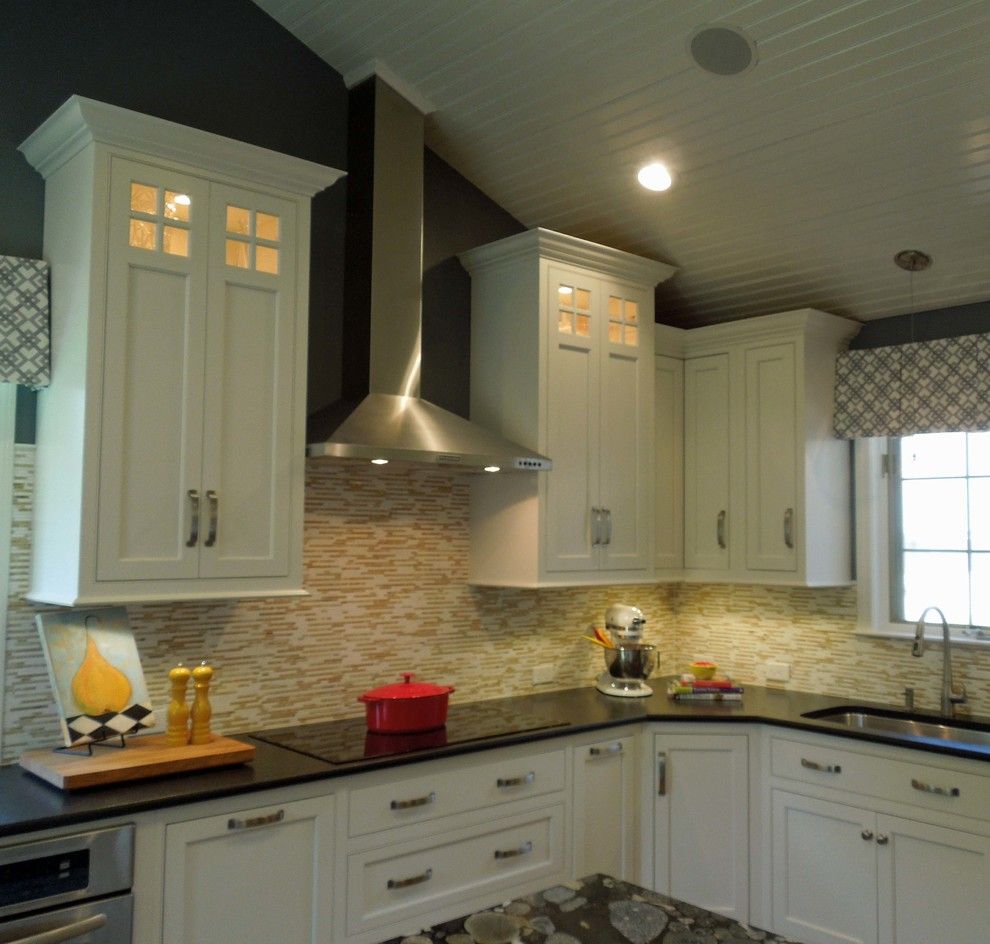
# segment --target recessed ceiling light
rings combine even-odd
[[[659,162],[653,162],[641,168],[637,174],[638,181],[645,188],[654,191],[664,191],[670,188],[672,181],[671,176],[665,165]]]
[[[385,458],[376,458],[371,460],[372,464],[379,465],[383,465],[388,464],[389,460]]]
[[[489,472],[500,472],[500,467],[496,465],[490,465],[484,467],[484,471]]]
[[[709,73],[721,76],[735,76],[746,72],[754,67],[758,59],[756,43],[741,30],[735,27],[723,25],[702,25],[693,32],[688,41],[688,51],[691,57],[698,66]]]
[[[175,195],[174,202],[179,205],[187,206],[191,204],[191,199],[188,194],[179,193]]]

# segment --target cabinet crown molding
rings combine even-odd
[[[506,266],[538,256],[555,262],[592,269],[603,275],[640,284],[655,285],[671,277],[678,270],[674,266],[571,236],[542,228],[535,228],[459,254],[459,258],[469,273]]]
[[[94,142],[188,164],[208,172],[252,181],[280,190],[311,197],[343,177],[345,172],[310,161],[77,95],[72,95],[20,145],[19,149],[33,167],[47,179],[76,154]]]

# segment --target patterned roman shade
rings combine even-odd
[[[49,272],[47,263],[39,260],[0,256],[0,381],[17,383],[33,387],[47,386],[50,379],[49,289]]]
[[[990,430],[990,333],[878,348],[847,351],[839,354],[836,363],[834,424],[836,435],[841,438],[900,436],[933,432]]]

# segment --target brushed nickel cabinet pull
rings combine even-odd
[[[621,742],[617,742],[606,747],[590,747],[588,752],[590,757],[598,757],[608,755],[617,755],[623,753],[623,746]]]
[[[941,796],[956,797],[960,797],[960,789],[956,787],[947,788],[934,785],[920,781],[916,779],[911,779],[911,786],[916,790]]]
[[[599,507],[591,507],[592,517],[592,546],[600,546],[604,543],[602,537],[601,527],[602,525],[603,509]]]
[[[431,879],[433,873],[430,867],[420,874],[403,879],[389,879],[387,882],[387,889],[399,889],[408,887],[423,883]]]
[[[802,767],[812,770],[832,774],[837,774],[841,773],[842,767],[838,764],[824,764],[810,760],[806,758],[801,758],[800,762]]]
[[[783,522],[784,532],[784,542],[787,548],[794,549],[793,521],[794,515],[793,508],[786,508],[784,514]]]
[[[660,752],[658,755],[658,796],[666,796],[667,792],[667,756],[665,752]]]
[[[718,511],[717,519],[716,534],[719,549],[727,549],[726,530],[726,521],[727,515],[725,510]]]
[[[228,820],[228,830],[235,830],[248,829],[275,824],[281,822],[285,819],[285,812],[283,808],[273,813],[265,815],[243,819],[232,818]]]
[[[497,787],[502,788],[531,784],[535,782],[536,774],[532,770],[524,775],[510,778],[497,778],[496,783]]]
[[[603,511],[605,519],[606,529],[606,537],[604,541],[604,545],[611,545],[613,534],[613,526],[611,510],[605,507]]]
[[[436,792],[430,792],[428,795],[407,800],[392,800],[390,803],[390,810],[403,810],[428,805],[434,803],[437,798]]]
[[[218,493],[214,490],[208,490],[206,493],[206,498],[209,505],[209,522],[207,538],[203,544],[207,547],[212,547],[216,544],[218,517]]]
[[[497,849],[494,853],[494,858],[498,860],[506,859],[526,855],[532,852],[534,847],[532,841],[528,841],[516,849],[502,850]]]
[[[200,496],[198,490],[194,489],[189,489],[187,493],[188,498],[191,504],[191,520],[190,533],[186,543],[186,547],[194,547],[198,543],[199,537],[199,528]]]

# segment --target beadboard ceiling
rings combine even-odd
[[[895,267],[891,257],[903,248],[922,249],[935,259],[930,270],[913,275],[913,310],[923,310],[990,299],[990,4],[985,0],[757,0],[734,2],[662,0],[255,0],[346,78],[376,59],[431,103],[426,143],[526,226],[543,226],[672,263],[681,270],[663,289],[658,321],[692,326],[810,305],[865,321],[908,311],[912,306],[908,274]],[[726,24],[744,29],[757,43],[759,63],[740,77],[717,77],[701,70],[688,55],[689,36],[701,24]],[[673,189],[651,194],[635,183],[635,170],[650,159],[664,160],[674,175]]]

